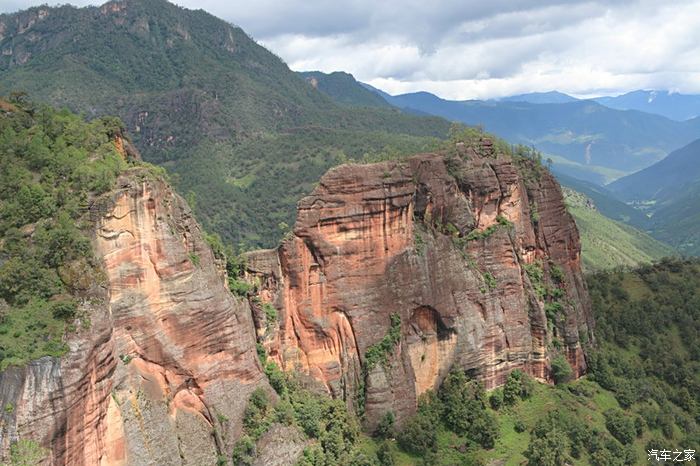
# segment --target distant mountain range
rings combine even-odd
[[[700,179],[700,138],[690,144],[669,154],[665,159],[645,169],[616,181],[609,186],[610,191],[619,197],[633,203],[651,217],[648,227],[654,236],[676,246],[683,252],[696,255],[700,253]]]
[[[478,100],[450,101],[426,92],[418,92],[393,96],[376,90],[388,103],[406,111],[421,115],[430,114],[471,125],[482,125],[486,130],[498,134],[510,142],[535,146],[553,159],[555,172],[601,185],[644,168],[663,158],[670,152],[700,137],[700,118],[680,122],[657,115],[634,110],[624,111],[610,108],[591,100],[578,100],[564,94],[553,92],[515,96],[506,99],[482,101]]]
[[[638,90],[616,96],[607,96],[591,99],[610,108],[620,110],[636,110],[665,117],[677,121],[684,121],[700,116],[700,95],[693,95],[673,93],[667,91],[649,90]],[[503,102],[525,102],[538,104],[555,103],[566,103],[580,100],[572,96],[556,91],[539,92],[516,95],[493,100]]]
[[[700,95],[687,95],[676,93],[671,93],[666,91],[646,90],[638,90],[614,97],[601,97],[594,100],[611,108],[622,110],[637,110],[655,114],[661,115],[673,120],[682,121],[694,118],[700,117]]]
[[[560,103],[567,103],[577,101],[578,99],[569,95],[556,91],[550,91],[548,92],[538,92],[515,95],[498,99],[494,99],[492,100],[503,102],[525,102],[537,104]]]

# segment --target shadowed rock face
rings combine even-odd
[[[286,370],[307,374],[334,396],[345,398],[350,406],[355,405],[359,391],[365,393],[364,409],[366,422],[370,428],[390,409],[400,420],[414,411],[418,394],[437,388],[452,366],[462,368],[491,388],[501,385],[510,371],[519,368],[544,381],[550,381],[550,359],[557,351],[565,354],[578,376],[585,372],[586,364],[580,341],[583,334],[589,342],[593,338],[591,310],[580,266],[580,246],[576,225],[566,210],[559,186],[549,173],[524,160],[516,165],[511,159],[479,156],[473,150],[460,148],[461,158],[426,153],[400,162],[341,166],[326,173],[313,193],[300,202],[294,232],[278,249],[248,253],[248,272],[261,283],[259,301],[272,303],[278,310],[278,325],[265,321],[264,312],[254,312],[257,329],[271,357]],[[363,376],[362,366],[367,351],[388,333],[392,313],[401,317],[401,339],[393,348],[386,364],[377,364]],[[545,301],[554,302],[535,289],[560,289],[559,310],[548,319],[545,313]],[[525,267],[541,270],[542,278],[535,281]]]
[[[11,368],[0,375],[0,402],[14,406],[13,413],[3,412],[2,444],[5,448],[16,437],[34,438],[51,451],[50,464],[92,465],[215,464],[219,451],[230,452],[235,439],[240,433],[242,416],[249,393],[258,386],[268,386],[255,353],[254,329],[248,304],[235,299],[227,290],[225,277],[185,203],[164,182],[156,180],[143,169],[121,177],[117,190],[99,201],[91,214],[97,221],[94,250],[104,263],[104,287],[94,290],[89,308],[90,328],[71,336],[69,353],[60,359],[43,358],[23,368]]]

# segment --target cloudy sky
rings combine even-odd
[[[489,98],[535,91],[558,90],[579,96],[617,94],[635,89],[657,89],[700,94],[700,0],[609,0],[603,1],[521,0],[360,0],[341,2],[330,0],[176,0],[178,4],[190,8],[201,8],[242,27],[258,41],[279,55],[295,70],[348,71],[359,79],[393,94],[421,90],[429,91],[450,99]],[[0,12],[12,11],[44,2],[34,0],[0,0]],[[80,5],[103,3],[86,0],[71,0],[71,4]]]

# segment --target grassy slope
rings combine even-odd
[[[611,268],[618,266],[633,266],[643,263],[649,263],[662,257],[675,254],[673,248],[658,241],[645,233],[630,226],[607,218],[595,210],[584,207],[570,207],[569,211],[574,217],[580,232],[582,247],[582,255],[584,267],[588,271]]]
[[[587,204],[588,198],[580,193],[567,188],[564,191],[569,211],[573,215],[579,230],[582,246],[582,255],[584,268],[589,271],[613,268],[617,266],[635,266],[639,264],[652,262],[666,256],[674,255],[675,251],[669,246],[656,240],[643,232],[623,223],[615,221],[603,215],[591,205]]]
[[[553,386],[538,384],[532,397],[513,406],[496,411],[488,410],[497,417],[499,429],[499,437],[493,450],[479,450],[475,456],[486,464],[492,461],[504,466],[515,466],[526,464],[527,460],[524,454],[530,442],[530,432],[535,425],[549,413],[563,409],[584,420],[588,426],[601,432],[606,432],[604,412],[609,409],[621,407],[615,398],[614,393],[601,387],[589,377],[584,377],[565,386]],[[439,448],[438,453],[439,462],[434,466],[444,466],[462,464],[463,459],[457,449],[467,441],[466,437],[461,437],[442,429],[438,437]],[[395,441],[390,442],[396,466],[411,466],[423,464],[422,458],[402,451]],[[635,440],[633,446],[639,458],[646,460],[645,445],[652,435],[660,433],[657,428],[654,432],[648,432]],[[364,434],[359,443],[360,449],[372,458],[378,450],[378,442]],[[575,465],[590,465],[590,458],[586,454],[572,463]],[[526,428],[522,433],[515,430],[515,424],[518,420],[523,422]],[[575,394],[584,391],[589,395]]]

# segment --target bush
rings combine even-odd
[[[418,414],[407,420],[402,430],[398,435],[397,440],[403,450],[419,455],[423,455],[431,451],[435,451],[437,447],[437,434],[438,426],[430,417],[423,414]]]
[[[568,441],[567,437],[557,430],[553,430],[548,432],[541,436],[536,436],[532,438],[524,455],[528,460],[528,466],[559,466],[569,463],[569,458],[567,453]]]
[[[551,362],[551,366],[552,376],[556,384],[562,384],[570,381],[573,375],[573,371],[570,365],[565,357],[561,355],[557,355],[557,356],[553,358]]]
[[[77,313],[77,304],[72,300],[62,300],[51,303],[51,312],[54,318],[68,321],[74,319]]]
[[[459,435],[466,434],[468,438],[486,448],[493,448],[498,432],[496,420],[486,409],[486,397],[483,387],[479,382],[468,380],[463,371],[459,370],[453,370],[444,381],[439,391],[439,398],[442,403],[442,419],[446,427]]]
[[[278,394],[282,395],[286,392],[287,379],[286,375],[279,367],[274,361],[267,361],[264,365],[264,371],[267,377],[270,384],[273,388]]]
[[[517,370],[511,372],[508,376],[505,384],[503,390],[503,403],[508,406],[512,406],[516,404],[521,398],[522,388],[521,380],[521,376],[522,372]]]
[[[271,411],[269,396],[265,390],[261,388],[257,388],[253,392],[250,397],[244,413],[243,425],[247,433],[254,439],[258,438],[269,428],[271,421],[268,415]]]
[[[379,438],[386,439],[393,437],[394,432],[394,428],[395,418],[393,412],[389,411],[383,416],[375,430],[375,436]]]
[[[234,466],[252,466],[254,463],[256,453],[255,444],[249,436],[243,435],[236,443],[234,447],[232,457]]]
[[[499,410],[503,404],[504,401],[503,396],[503,389],[496,389],[492,391],[492,392],[489,398],[489,402],[492,409]]]
[[[622,411],[618,409],[612,409],[604,412],[606,428],[613,436],[623,444],[629,444],[633,442],[637,435],[634,419],[630,417]]]
[[[380,445],[377,451],[377,459],[380,466],[394,466],[395,463],[393,453],[391,449],[390,445],[387,441],[383,441]]]
[[[36,441],[25,439],[21,439],[10,446],[10,466],[30,466],[42,464],[44,459],[47,457],[49,452],[42,448]]]

